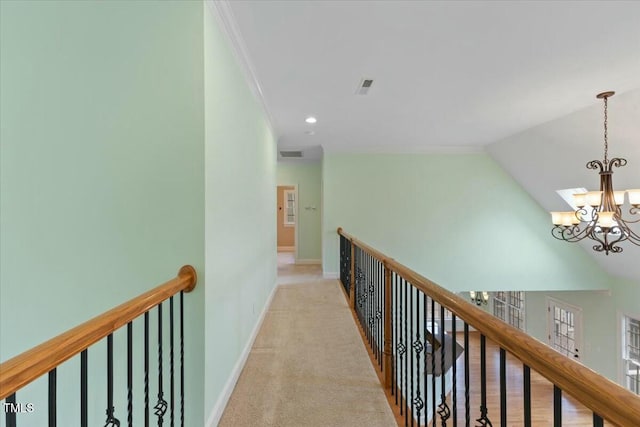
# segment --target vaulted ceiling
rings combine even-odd
[[[586,187],[597,188],[597,175],[580,171],[569,180],[563,170],[583,167],[587,160],[601,157],[601,102],[595,99],[596,93],[612,89],[618,93],[611,101],[611,125],[618,121],[614,153],[628,158],[627,179],[640,186],[640,37],[640,2],[438,1],[257,1],[214,2],[241,60],[270,116],[281,149],[342,151],[450,151],[487,150],[546,209],[561,209],[555,190],[570,187],[581,177]],[[531,161],[517,152],[541,153],[546,149],[558,154],[539,158],[549,170],[560,170],[541,179]],[[640,281],[640,268],[598,259],[610,272]],[[367,95],[355,94],[363,78],[374,80]],[[317,123],[310,125],[303,120],[309,115],[317,117]],[[536,137],[548,138],[537,149]],[[567,161],[581,152],[577,163]]]

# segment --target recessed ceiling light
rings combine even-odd
[[[315,117],[311,116],[310,116],[305,119],[305,122],[309,124],[313,124],[317,122],[317,119]]]

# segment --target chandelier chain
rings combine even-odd
[[[604,98],[604,163],[607,164],[608,162],[608,117],[607,110],[608,98],[606,95]]]

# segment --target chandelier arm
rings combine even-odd
[[[608,163],[608,170],[611,170],[614,166],[617,167],[622,167],[626,166],[627,162],[627,160],[623,158],[612,158]]]
[[[631,224],[640,223],[640,218],[635,219],[635,220],[626,219],[618,218],[620,219],[616,219],[620,222],[622,222],[626,224]]]
[[[629,209],[629,213],[632,215],[640,215],[640,206],[633,206]],[[636,220],[631,220],[625,219],[624,221],[628,223],[635,223],[640,222],[640,217]]]
[[[630,227],[626,226],[625,226],[624,230],[622,230],[626,240],[628,240],[636,245],[640,245],[640,234],[637,233],[633,231]]]
[[[601,161],[597,160],[592,160],[587,163],[586,166],[587,169],[593,169],[591,170],[599,169],[601,173],[605,171],[605,167]]]
[[[552,230],[552,236],[559,240],[570,242],[576,242],[582,240],[587,237],[589,237],[595,227],[589,223],[585,229],[581,230],[579,225],[569,226],[565,226],[559,225],[555,226]]]
[[[592,212],[587,211],[586,207],[582,207],[582,208],[577,209],[574,214],[574,215],[580,222],[584,222],[589,223],[593,221],[593,217],[594,213]]]
[[[610,251],[615,252],[619,252],[623,250],[617,246],[618,250],[613,249],[609,243],[605,233],[604,236],[605,236],[604,240],[598,237],[594,230],[588,237],[599,243],[592,247],[594,251],[601,252],[605,251],[607,255]]]
[[[611,229],[612,231],[616,230],[619,232],[615,233],[611,233],[611,235],[618,236],[617,238],[612,241],[608,242],[610,247],[614,248],[614,245],[620,242],[628,239],[628,235],[626,233],[627,230],[625,230],[620,226],[616,226]],[[610,234],[605,234],[608,235]]]

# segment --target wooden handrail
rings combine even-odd
[[[392,259],[381,252],[361,241],[357,239],[351,235],[343,231],[343,230],[340,226],[337,230],[338,234],[343,236],[352,242],[356,242],[358,247],[359,247],[363,250],[368,253],[375,258],[379,259],[379,260],[383,262]]]
[[[5,362],[0,365],[0,400],[5,398],[108,335],[180,291],[190,292],[196,287],[197,277],[195,269],[189,265],[185,265],[179,271],[177,276],[163,284],[132,299],[25,352]]]
[[[378,259],[385,261],[385,267],[402,277],[415,287],[449,310],[491,340],[579,401],[588,408],[610,422],[622,427],[637,427],[640,422],[640,397],[587,367],[561,354],[545,344],[516,328],[511,326],[478,308],[461,297],[445,289],[419,274],[376,250]],[[339,228],[337,233],[347,238],[355,245],[360,246],[362,242]]]

